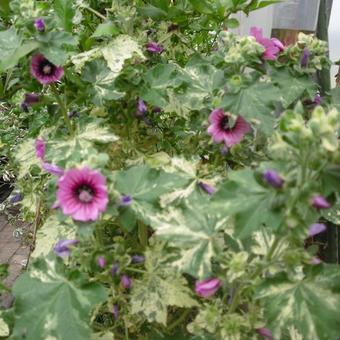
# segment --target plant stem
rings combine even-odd
[[[233,313],[236,309],[238,305],[241,295],[241,292],[242,290],[240,285],[239,287],[237,287],[231,304],[229,309],[229,313]]]
[[[274,253],[280,241],[279,238],[275,238],[275,239],[266,257],[267,261],[270,261],[271,260]]]
[[[144,249],[145,247],[146,249],[148,242],[148,229],[146,225],[142,222],[139,222],[138,225],[138,235],[140,242]]]
[[[168,329],[169,331],[175,328],[185,320],[190,313],[191,311],[190,309],[186,309],[180,316],[178,319],[177,319],[167,327],[167,331]]]
[[[67,126],[71,136],[75,135],[74,134],[74,131],[70,118],[69,118],[67,113],[67,109],[59,94],[57,89],[55,85],[53,84],[51,87],[53,93],[59,105],[65,122]]]
[[[142,273],[143,274],[147,272],[144,270],[139,269],[135,268],[126,268],[127,272],[128,271],[139,273]]]
[[[97,11],[90,7],[86,6],[81,6],[85,9],[91,12],[103,20],[106,21],[107,19],[106,17]]]

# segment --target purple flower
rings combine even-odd
[[[65,171],[63,176],[58,181],[58,188],[56,195],[62,210],[65,215],[70,215],[74,220],[83,221],[97,220],[100,213],[105,211],[109,202],[105,177],[98,171],[93,170],[87,167],[79,169],[73,168]]]
[[[259,335],[268,340],[273,340],[272,332],[267,328],[263,327],[261,328],[257,328],[256,331]]]
[[[145,257],[142,255],[133,255],[131,258],[131,262],[134,263],[143,263],[145,261]]]
[[[97,265],[101,268],[104,268],[106,265],[106,261],[104,257],[103,256],[99,256],[96,261]]]
[[[119,267],[117,263],[113,263],[111,267],[111,275],[114,276],[115,276],[117,272]]]
[[[60,80],[64,74],[64,70],[62,66],[57,66],[53,64],[41,54],[37,54],[32,57],[31,64],[31,72],[32,76],[38,80],[42,84],[49,84],[54,83]]]
[[[311,200],[311,203],[314,208],[321,209],[328,209],[332,206],[331,205],[323,196],[319,195],[315,195]]]
[[[164,50],[160,45],[155,42],[150,42],[145,45],[146,50],[152,53],[159,54],[163,52]]]
[[[124,275],[121,276],[121,284],[123,288],[127,289],[131,288],[132,284],[132,282],[131,278],[124,274]]]
[[[313,103],[313,104],[318,105],[320,105],[322,101],[322,98],[319,93],[317,93],[314,98]]]
[[[35,140],[35,151],[36,157],[42,160],[44,160],[45,154],[45,141],[41,138],[39,138]]]
[[[145,114],[147,111],[147,107],[145,103],[142,99],[138,99],[137,110],[137,116],[141,116]]]
[[[220,287],[221,286],[221,282],[219,279],[215,278],[211,278],[201,281],[196,281],[195,287],[195,291],[199,296],[204,297],[209,297],[215,294]]]
[[[313,237],[318,234],[325,231],[326,229],[326,228],[325,224],[321,223],[315,223],[311,225],[310,224],[309,230],[309,234],[308,232],[309,237]]]
[[[322,262],[318,257],[314,257],[311,261],[311,264],[316,265],[323,263]]]
[[[250,125],[246,121],[243,117],[237,116],[236,120],[232,125],[231,120],[230,113],[226,113],[221,109],[214,109],[211,113],[209,117],[209,121],[211,124],[208,128],[207,133],[212,136],[215,143],[219,143],[224,142],[227,147],[231,147],[232,145],[237,144],[242,140],[245,134],[251,131]]]
[[[255,37],[256,41],[260,44],[265,48],[265,51],[262,56],[264,60],[276,60],[278,55],[280,51],[284,50],[284,46],[281,41],[275,38],[270,39],[268,38],[264,38],[263,36],[262,29],[257,27],[252,27],[250,30],[250,34],[254,37]]]
[[[206,192],[207,194],[212,195],[217,191],[214,187],[208,184],[203,182],[199,182],[198,184],[200,188]]]
[[[283,185],[284,181],[280,175],[275,170],[267,169],[269,170],[265,170],[263,174],[263,180],[270,185],[276,188],[281,188]]]
[[[118,305],[113,305],[112,308],[112,313],[114,317],[115,320],[118,320],[119,314],[119,310]]]
[[[18,193],[13,196],[12,197],[10,200],[10,203],[16,203],[22,200],[23,197],[22,196],[20,193]]]
[[[309,60],[310,55],[310,51],[306,48],[304,48],[304,49],[301,56],[300,62],[300,66],[303,68],[307,67]]]
[[[124,195],[121,197],[120,204],[122,206],[128,206],[132,203],[133,199],[130,195]]]
[[[58,241],[56,245],[54,247],[54,251],[57,256],[62,257],[66,257],[70,256],[72,247],[78,243],[78,241],[74,239],[70,239],[72,240],[62,240]]]
[[[36,20],[35,18],[34,25],[38,32],[44,32],[45,30],[45,23],[43,18],[37,18]]]
[[[55,165],[48,163],[44,162],[42,165],[42,168],[49,173],[58,177],[59,177],[63,176],[64,172],[64,169],[61,168],[56,165]]]
[[[28,112],[28,108],[34,104],[39,102],[40,98],[40,96],[36,94],[32,93],[27,93],[26,92],[25,97],[24,101],[21,104],[22,109],[27,112]]]

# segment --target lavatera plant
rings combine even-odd
[[[20,205],[22,218],[33,223],[33,232],[26,238],[33,248],[28,267],[11,288],[16,301],[12,308],[1,312],[0,335],[16,339],[205,339],[305,339],[336,340],[340,332],[340,267],[324,263],[315,236],[326,230],[327,219],[336,223],[339,192],[340,157],[338,136],[340,116],[327,96],[321,97],[314,79],[316,71],[329,67],[326,43],[300,33],[297,44],[286,46],[277,39],[263,36],[261,29],[253,27],[248,36],[240,37],[229,32],[239,24],[232,14],[241,11],[247,13],[275,2],[255,0],[104,1],[21,1],[1,2],[0,63],[1,77],[0,150],[5,159],[0,168],[15,177],[16,189],[6,204]],[[1,292],[10,289],[0,284]],[[4,266],[0,278],[7,274]]]

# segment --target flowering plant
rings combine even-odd
[[[102,1],[74,1],[56,0],[50,2],[14,0],[1,6],[0,69],[3,75],[1,113],[1,152],[8,157],[3,169],[14,174],[21,197],[22,217],[34,222],[34,248],[27,271],[16,282],[13,288],[15,303],[12,309],[1,313],[12,337],[31,339],[180,339],[187,337],[194,339],[335,339],[339,333],[339,266],[321,262],[318,246],[309,240],[325,230],[326,219],[335,223],[339,191],[340,156],[338,137],[340,116],[328,97],[320,98],[313,76],[316,71],[329,66],[326,43],[300,33],[297,44],[286,46],[276,39],[265,38],[260,29],[253,27],[248,37],[238,37],[229,31],[239,24],[232,14],[241,11],[247,13],[275,2],[258,0]]]

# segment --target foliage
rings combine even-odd
[[[339,225],[339,181],[340,159],[338,134],[340,130],[339,93],[334,89],[333,99],[317,97],[316,71],[329,67],[326,43],[310,35],[300,34],[297,42],[277,52],[273,61],[265,58],[266,45],[252,36],[239,37],[229,31],[239,23],[232,15],[240,11],[246,14],[278,1],[236,0],[55,1],[0,1],[1,22],[0,29],[0,151],[6,161],[0,163],[0,172],[16,178],[16,189],[22,195],[21,214],[26,220],[34,221],[36,244],[27,269],[13,287],[15,302],[13,309],[0,314],[0,335],[30,339],[258,339],[263,328],[268,328],[276,339],[335,339],[339,333],[339,269],[338,265],[318,264],[319,250],[309,231],[312,224],[327,220]],[[53,65],[63,67],[64,73],[58,81],[43,85],[31,73],[31,59],[37,53],[43,54]],[[211,277],[220,284],[213,291],[205,286]],[[73,188],[72,195],[65,198],[65,181]],[[37,71],[50,73],[50,64],[43,64]],[[39,31],[34,24],[39,17],[45,26]],[[89,218],[76,219],[82,207]],[[7,266],[0,266],[0,280],[5,277]],[[35,146],[38,138],[43,142],[44,152]],[[223,144],[220,133],[234,142]],[[100,206],[94,215],[88,214],[95,204]],[[71,247],[58,242],[65,239],[72,240]],[[207,297],[203,297],[198,287],[205,288]],[[39,95],[32,103],[29,94]],[[89,168],[92,178],[85,178]],[[78,175],[70,176],[75,167]]]

